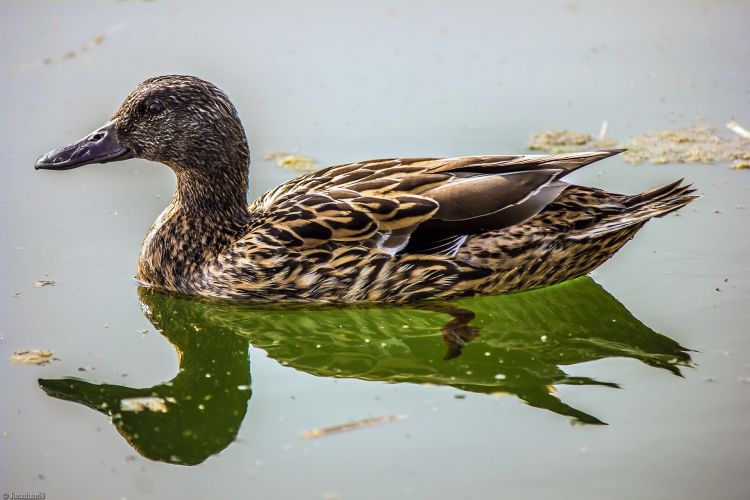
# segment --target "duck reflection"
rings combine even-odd
[[[667,337],[653,331],[632,316],[627,309],[588,276],[544,289],[516,294],[470,298],[446,303],[431,303],[401,307],[297,308],[241,305],[192,301],[146,289],[139,290],[143,311],[156,328],[173,344],[180,357],[179,373],[173,380],[147,389],[105,384],[95,384],[72,378],[39,380],[42,388],[53,397],[77,402],[110,416],[115,427],[140,454],[150,459],[193,466],[225,448],[235,439],[251,398],[248,342],[284,365],[318,376],[445,385],[473,393],[510,393],[532,406],[549,410],[587,424],[603,424],[601,420],[566,404],[556,396],[554,386],[561,384],[619,387],[615,383],[567,375],[561,366],[611,357],[628,357],[680,376],[680,367],[691,363],[687,350]]]

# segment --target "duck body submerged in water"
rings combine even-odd
[[[325,168],[284,183],[247,206],[249,147],[238,114],[224,92],[197,77],[172,75],[153,78],[142,83],[129,95],[109,123],[78,142],[43,155],[36,163],[36,169],[64,170],[90,163],[102,163],[136,157],[167,164],[176,174],[178,186],[170,204],[158,218],[145,238],[138,261],[137,279],[147,285],[170,292],[228,299],[303,302],[374,302],[403,303],[417,300],[519,291],[547,286],[586,274],[607,260],[651,218],[666,215],[697,198],[690,187],[678,181],[635,196],[609,193],[601,190],[563,182],[565,174],[622,151],[608,150],[558,155],[475,156],[445,159],[423,158],[373,160]]]

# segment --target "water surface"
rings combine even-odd
[[[649,223],[623,250],[588,278],[526,295],[475,298],[428,308],[282,310],[219,306],[140,291],[131,277],[142,236],[170,196],[175,181],[167,168],[137,160],[60,172],[33,172],[37,155],[82,136],[105,121],[131,88],[147,77],[172,72],[197,74],[222,86],[238,106],[254,150],[251,198],[294,175],[262,159],[269,150],[299,151],[329,164],[369,158],[523,152],[531,132],[559,127],[596,132],[605,119],[614,138],[704,121],[720,125],[732,119],[750,127],[748,3],[731,1],[641,2],[433,3],[263,2],[7,2],[0,5],[0,102],[3,110],[0,181],[1,268],[0,356],[26,347],[52,350],[60,360],[40,368],[1,362],[5,403],[0,410],[3,492],[46,492],[48,498],[181,498],[197,496],[271,498],[747,498],[750,487],[750,378],[748,224],[750,173],[719,165],[628,165],[616,157],[574,173],[572,181],[630,194],[684,176],[705,196],[679,213]],[[376,416],[404,414],[406,420],[305,441],[303,431]],[[167,412],[117,412],[117,401],[135,397],[162,397]],[[39,279],[56,280],[55,287],[34,287]]]

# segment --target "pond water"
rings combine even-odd
[[[193,73],[221,85],[237,105],[254,149],[251,198],[295,175],[263,159],[268,150],[300,151],[324,165],[377,157],[525,152],[530,133],[555,127],[596,132],[605,119],[612,137],[625,138],[651,129],[734,120],[750,127],[749,4],[737,1],[512,3],[352,2],[159,2],[7,2],[0,4],[0,98],[3,114],[0,154],[1,293],[0,350],[4,404],[0,406],[0,487],[3,493],[45,493],[47,498],[303,498],[316,499],[447,498],[748,498],[750,494],[750,260],[750,171],[715,165],[628,165],[618,156],[574,173],[571,181],[631,194],[684,176],[704,197],[677,213],[651,222],[623,249],[591,276],[535,292],[398,308],[266,308],[196,302],[139,289],[131,276],[142,237],[171,195],[175,180],[166,168],[140,160],[89,166],[65,173],[33,171],[37,155],[82,136],[104,122],[131,88],[147,77],[168,73]],[[303,432],[388,415],[398,420],[303,440]],[[22,348],[51,350],[58,359],[44,366],[11,364],[9,356]],[[54,286],[35,287],[37,280],[54,280]]]

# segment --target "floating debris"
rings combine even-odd
[[[652,131],[632,137],[623,143],[605,137],[609,124],[603,120],[597,139],[587,133],[568,130],[552,130],[534,134],[530,140],[529,149],[543,151],[554,154],[576,152],[617,146],[628,149],[621,155],[628,163],[637,164],[647,161],[653,164],[682,163],[698,163],[711,164],[719,162],[732,162],[733,169],[750,169],[750,132],[735,122],[726,123],[727,128],[735,133],[737,137],[724,137],[717,135],[716,127],[706,124],[698,124],[674,130],[662,130]]]
[[[610,148],[616,145],[617,141],[603,137],[607,129],[607,122],[603,121],[598,137],[596,139],[587,133],[561,129],[562,130],[552,130],[534,134],[531,138],[528,147],[531,150],[536,150],[548,152],[554,154],[577,152],[590,149]]]
[[[309,439],[326,436],[331,434],[353,430],[374,425],[399,421],[408,418],[408,415],[392,415],[367,418],[360,420],[343,424],[335,425],[330,427],[315,429],[302,433],[302,439]]]
[[[49,363],[54,360],[58,360],[58,358],[53,357],[52,351],[31,349],[22,349],[11,354],[9,360],[14,363],[25,364],[44,365]]]
[[[37,287],[55,286],[56,285],[56,281],[54,280],[50,280],[44,279],[42,280],[37,280],[34,285]]]
[[[727,128],[735,133],[741,137],[746,139],[750,139],[750,131],[744,128],[734,121],[731,121],[726,124]]]
[[[717,135],[715,126],[703,124],[698,124],[674,130],[661,130],[648,132],[631,138],[623,146],[629,149],[623,155],[625,160],[634,165],[648,160],[653,164],[680,163],[697,163],[712,164],[718,162],[734,162],[733,167],[742,169],[741,164],[750,161],[750,140],[742,137],[725,138]]]
[[[121,399],[120,406],[121,411],[139,412],[141,411],[148,410],[154,412],[167,412],[166,401],[160,397],[141,397],[137,398],[131,398]]]
[[[601,123],[599,132],[597,136],[597,140],[600,141],[604,140],[606,136],[606,134],[608,127],[608,122],[604,119]]]
[[[31,62],[14,66],[4,66],[0,67],[0,71],[8,73],[32,69],[62,61],[70,60],[81,54],[89,52],[92,49],[102,44],[108,36],[121,29],[125,25],[121,23],[114,26],[105,32],[94,36],[87,42],[82,45],[77,49],[67,50],[57,57],[44,57],[39,61]]]
[[[311,157],[307,156],[293,154],[277,151],[271,151],[264,157],[268,160],[275,160],[278,166],[280,166],[296,172],[311,172],[317,170],[317,160]]]

